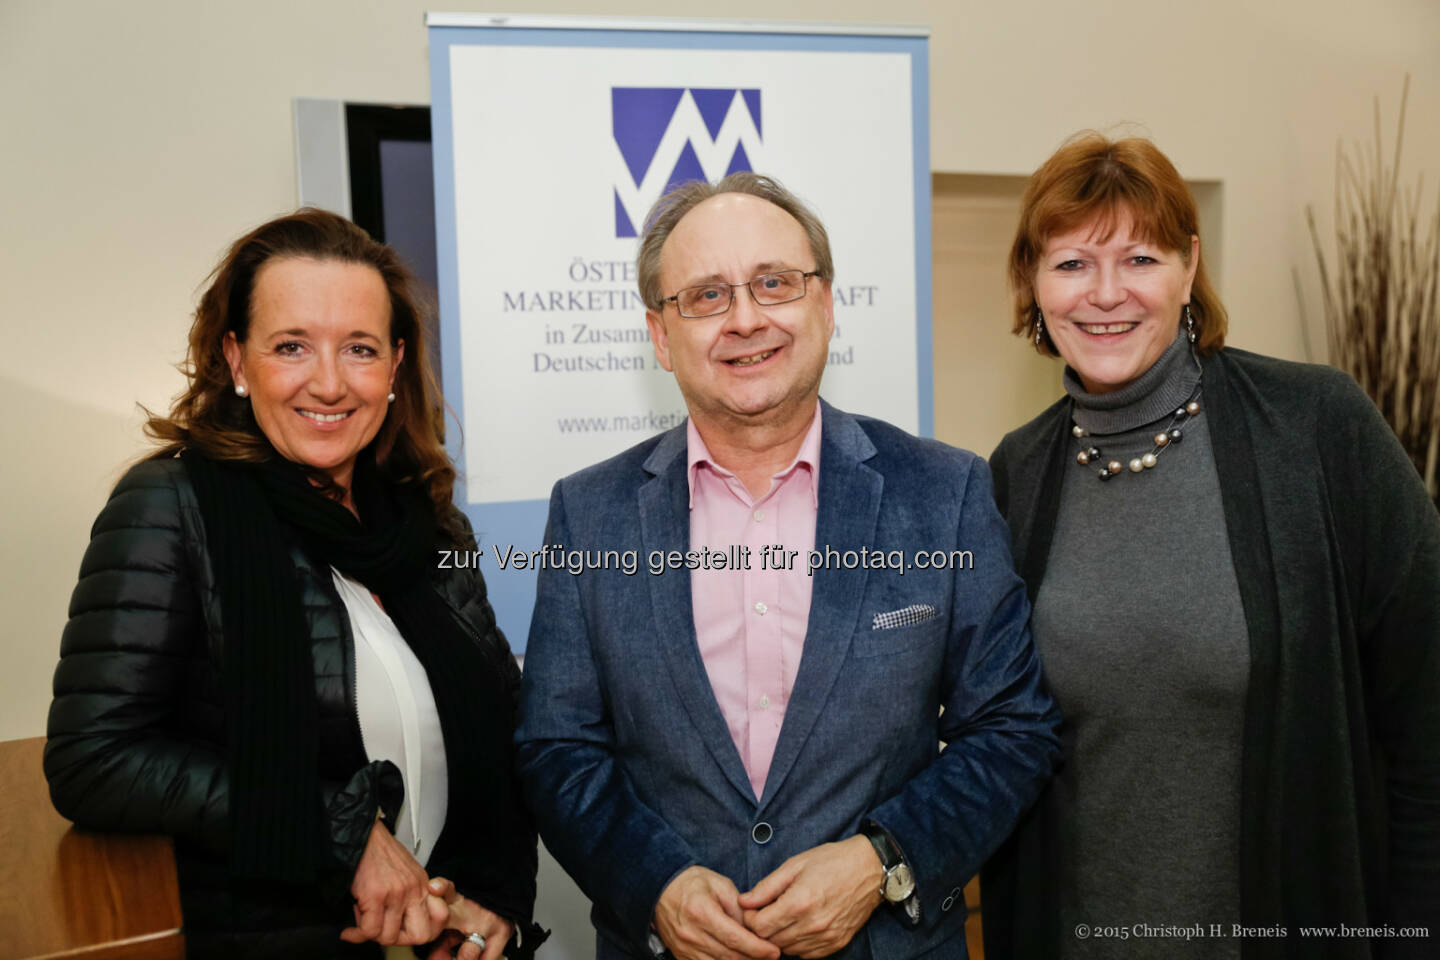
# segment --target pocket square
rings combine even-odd
[[[938,616],[938,611],[935,606],[928,604],[914,604],[893,611],[874,614],[872,630],[886,630],[915,625],[929,620]]]

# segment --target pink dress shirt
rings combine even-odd
[[[811,603],[812,581],[806,571],[807,555],[814,548],[818,501],[821,419],[819,405],[794,462],[773,477],[768,493],[754,501],[738,477],[714,462],[692,419],[688,427],[688,474],[690,494],[690,547],[693,552],[706,548],[727,554],[727,568],[691,570],[692,609],[698,645],[712,688],[758,800],[763,791],[800,662]],[[728,563],[739,558],[738,569]]]

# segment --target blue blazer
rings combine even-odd
[[[988,467],[974,455],[823,404],[816,550],[835,549],[842,560],[816,571],[804,652],[762,797],[757,800],[708,680],[694,633],[688,569],[651,574],[646,560],[652,553],[689,550],[687,435],[683,425],[559,482],[552,493],[546,543],[573,551],[636,550],[640,569],[542,570],[526,655],[518,743],[522,782],[546,846],[592,901],[598,958],[645,957],[654,907],[666,884],[692,863],[714,869],[746,891],[795,853],[854,835],[864,818],[889,829],[914,870],[922,917],[912,926],[901,911],[882,904],[840,958],[965,958],[963,886],[1035,799],[1057,756],[1059,718],[1030,639],[1025,586],[1013,571],[1007,530],[994,504]],[[876,569],[876,552],[902,551],[910,569]],[[939,569],[914,565],[920,551],[945,555]],[[870,570],[859,563],[861,547],[869,551]],[[910,608],[906,617],[878,617]]]

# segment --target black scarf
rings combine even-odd
[[[229,751],[232,870],[237,877],[308,883],[317,879],[327,846],[319,781],[318,717],[310,637],[290,548],[298,542],[312,557],[356,580],[379,596],[384,609],[427,672],[444,736],[449,780],[449,814],[435,850],[484,851],[492,831],[508,819],[500,804],[514,790],[509,766],[496,760],[510,757],[513,717],[502,679],[466,625],[430,582],[439,540],[433,509],[424,490],[387,483],[367,455],[356,464],[353,493],[362,520],[319,491],[298,466],[279,458],[261,464],[221,463],[189,450],[182,456],[196,490],[222,610]]]

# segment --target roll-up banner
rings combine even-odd
[[[635,257],[648,210],[669,186],[748,169],[776,177],[815,209],[829,231],[837,273],[833,286],[836,326],[821,395],[841,409],[878,417],[923,436],[932,435],[928,30],[919,27],[450,14],[431,13],[429,26],[441,338],[445,396],[460,422],[446,437],[461,477],[455,497],[476,528],[478,553],[439,558],[442,563],[479,564],[498,618],[516,651],[523,653],[539,566],[580,567],[597,561],[542,542],[549,494],[556,480],[684,422],[685,408],[672,376],[655,362],[635,277]],[[650,576],[640,544],[616,545],[640,553],[603,559]]]

